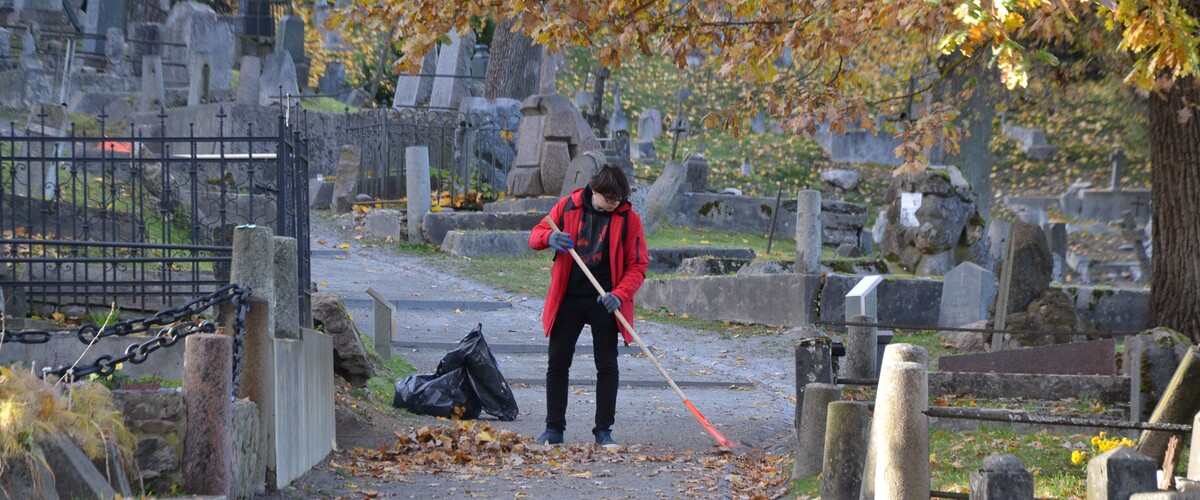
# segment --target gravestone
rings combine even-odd
[[[1116,375],[1115,354],[1115,340],[1111,339],[1008,350],[996,352],[945,356],[939,357],[939,370],[949,372],[1049,374],[1072,375]]]
[[[251,104],[256,105],[260,103],[261,81],[261,61],[258,57],[252,56],[243,56],[240,65],[240,73],[239,84],[236,94],[236,102],[240,104]]]
[[[1061,282],[1063,277],[1066,266],[1066,259],[1068,247],[1068,237],[1066,223],[1049,223],[1044,228],[1048,241],[1048,245],[1053,259],[1052,276],[1052,280]]]
[[[36,41],[32,34],[33,29],[27,29],[22,36],[22,53],[18,62],[18,66],[21,71],[39,71],[44,69],[44,65],[38,56]]]
[[[1016,126],[1004,123],[1001,130],[1003,134],[1019,142],[1019,149],[1027,155],[1030,159],[1037,160],[1048,160],[1053,159],[1057,152],[1057,147],[1049,144],[1046,140],[1044,131],[1040,129]]]
[[[1124,372],[1131,378],[1130,419],[1137,421],[1146,421],[1165,393],[1180,363],[1186,356],[1191,343],[1186,336],[1166,328],[1157,328],[1125,338],[1122,367]]]
[[[878,319],[878,287],[883,281],[883,275],[869,275],[861,278],[845,296],[845,319],[850,322],[854,317],[865,316],[874,319]]]
[[[0,28],[0,71],[7,71],[12,69],[16,66],[11,62],[12,48],[12,32],[5,28]]]
[[[104,34],[113,28],[121,30],[126,29],[127,10],[128,2],[124,0],[88,0],[87,18],[85,28],[87,33]],[[106,53],[107,39],[88,38],[84,39],[84,51],[94,53]]]
[[[346,70],[344,62],[331,62],[325,65],[325,74],[321,76],[318,82],[318,89],[320,93],[329,96],[341,97],[344,93],[348,92],[350,88],[346,80]]]
[[[589,151],[571,160],[568,166],[567,172],[559,196],[566,196],[575,190],[587,186],[591,178],[595,173],[605,162],[605,158],[603,154],[593,151]]]
[[[285,51],[291,55],[295,69],[299,86],[303,88],[308,86],[309,78],[310,59],[306,56],[304,44],[305,32],[305,23],[299,15],[285,15],[279,21],[275,39],[275,52]]]
[[[956,327],[982,320],[988,319],[988,309],[995,299],[997,287],[993,273],[971,262],[963,262],[944,275],[938,323],[938,327]]]
[[[662,172],[651,186],[647,195],[647,207],[645,212],[641,213],[646,233],[652,233],[660,222],[667,220],[669,210],[675,197],[681,192],[686,181],[686,173],[681,164],[674,162],[669,162],[664,167]]]
[[[339,52],[345,50],[345,42],[339,29],[330,29],[325,25],[331,16],[330,7],[327,1],[323,0],[316,0],[313,5],[313,11],[314,27],[317,31],[321,39],[323,48],[329,51]]]
[[[985,458],[981,468],[969,473],[970,491],[970,498],[981,500],[1005,500],[1028,499],[1034,498],[1034,475],[1028,471],[1021,460],[1012,454],[995,454]]]
[[[188,106],[193,107],[198,105],[207,103],[211,101],[211,90],[212,66],[207,58],[199,58],[189,69]]]
[[[142,113],[159,112],[165,105],[165,95],[162,57],[158,55],[149,55],[142,58],[142,82],[138,100],[137,110]]]
[[[277,51],[268,55],[265,61],[260,82],[259,104],[266,106],[276,104],[290,95],[299,96],[299,87],[297,81],[296,69],[289,53],[285,51]]]
[[[765,111],[760,110],[752,117],[750,125],[751,131],[756,134],[762,134],[766,132],[766,115]]]
[[[410,146],[405,149],[405,158],[407,209],[407,233],[408,241],[415,242],[423,241],[422,231],[424,216],[431,211],[431,200],[432,190],[430,182],[430,170],[429,151],[427,146]]]
[[[430,50],[422,59],[419,72],[415,76],[403,71],[398,77],[392,107],[397,108],[418,106],[427,104],[432,93],[433,77],[436,71],[437,59],[436,51]]]
[[[618,134],[623,132],[627,134],[628,130],[628,120],[624,113],[620,100],[621,91],[619,81],[614,83],[613,92],[613,113],[607,125],[607,131],[610,138],[616,138]]]
[[[821,180],[827,187],[832,188],[838,193],[854,190],[858,184],[860,179],[860,175],[857,171],[842,169],[836,169],[823,172],[820,175]]]
[[[1025,311],[1028,306],[1048,289],[1052,277],[1053,261],[1046,237],[1039,226],[1023,222],[1013,222],[1012,231],[1009,237],[1014,246],[1011,278],[1006,312],[994,311],[996,315],[1003,314],[1007,316],[1014,313]],[[999,265],[998,272],[1002,272],[1007,263],[1002,261]]]
[[[510,197],[528,197],[559,193],[562,189],[570,161],[588,151],[601,151],[600,144],[580,114],[566,98],[559,94],[540,94],[528,97],[521,105],[522,117],[518,126],[516,152],[513,167],[506,180],[506,190]]]
[[[796,249],[795,272],[799,274],[811,274],[820,272],[820,264],[822,240],[821,209],[821,197],[819,191],[811,190],[801,190],[798,195],[795,231]]]
[[[161,23],[145,22],[129,23],[127,34],[127,45],[128,57],[135,75],[140,76],[142,56],[151,55],[163,55],[159,45],[164,27]]]
[[[683,188],[683,192],[705,192],[707,188],[707,179],[710,169],[708,160],[704,156],[697,154],[691,154],[684,162],[685,176],[685,183]]]
[[[351,211],[352,203],[357,187],[361,155],[359,145],[343,145],[341,149],[334,186],[332,206],[336,213],[345,213]],[[286,57],[286,53],[282,53]]]
[[[1115,148],[1109,157],[1111,163],[1110,182],[1110,191],[1121,191],[1121,179],[1127,163],[1127,157],[1122,148]]]
[[[121,76],[128,76],[131,72],[126,57],[127,46],[124,32],[119,28],[109,28],[106,34],[106,41],[104,50],[108,63],[114,74]]]
[[[342,297],[335,293],[321,292],[312,294],[312,309],[314,322],[323,326],[326,333],[332,338],[334,347],[334,372],[355,387],[364,387],[368,380],[375,375],[375,369],[361,341],[356,327],[346,310]]]
[[[638,140],[642,142],[652,142],[662,135],[662,119],[661,112],[656,109],[648,108],[641,113],[638,123]]]
[[[468,32],[464,35],[459,35],[453,29],[448,35],[451,42],[447,45],[443,45],[439,51],[430,102],[430,107],[447,108],[457,108],[462,98],[471,94],[470,89],[470,79],[461,77],[469,77],[471,54],[475,45],[475,37],[474,32]]]

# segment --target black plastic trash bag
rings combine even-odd
[[[406,409],[415,413],[461,419],[476,419],[481,410],[503,421],[513,421],[519,412],[514,396],[481,332],[480,324],[461,340],[458,346],[443,357],[434,375],[411,375],[397,383],[393,406]]]

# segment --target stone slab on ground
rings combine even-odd
[[[65,435],[57,434],[41,439],[38,444],[47,463],[54,472],[54,484],[59,496],[63,498],[113,498],[117,494],[107,480],[78,446]]]
[[[534,253],[529,244],[530,231],[464,231],[455,230],[447,232],[440,250],[455,256],[471,258],[481,257],[520,256]]]
[[[474,212],[432,212],[425,215],[423,227],[426,236],[433,245],[441,245],[448,232],[452,230],[514,230],[529,231],[546,216],[546,213],[522,212],[488,213]]]
[[[544,197],[520,198],[510,198],[489,203],[483,204],[483,211],[488,213],[501,212],[530,212],[549,213],[550,211],[560,198],[559,197],[543,196]]]
[[[813,315],[807,304],[812,304],[819,275],[782,275],[710,276],[695,278],[651,279],[646,280],[636,296],[641,306],[648,308],[664,307],[669,311],[679,314],[687,313],[696,318],[717,321],[733,321],[757,323],[772,326],[797,326],[809,323]]]
[[[696,257],[712,257],[724,259],[744,259],[751,260],[755,258],[755,252],[748,248],[721,248],[699,247],[678,247],[674,248],[649,248],[649,272],[671,272],[680,266],[685,259]]]
[[[1075,375],[1113,375],[1117,374],[1116,365],[1115,342],[1112,338],[1094,341],[1044,346],[985,353],[945,356],[939,357],[939,369],[952,372],[1050,374]]]

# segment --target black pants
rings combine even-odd
[[[546,380],[547,394],[546,428],[564,432],[566,424],[565,418],[568,396],[569,373],[578,339],[585,324],[591,325],[593,340],[594,358],[597,374],[595,426],[592,431],[610,430],[615,420],[616,401],[619,382],[619,371],[617,359],[617,339],[618,331],[615,317],[593,298],[565,296],[559,308],[550,334]]]

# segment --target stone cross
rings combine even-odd
[[[628,131],[628,121],[622,110],[620,96],[621,98],[621,88],[619,82],[614,82],[613,93],[613,109],[612,118],[608,124],[608,131],[610,139],[616,137],[618,132]]]
[[[1110,187],[1111,191],[1121,191],[1121,176],[1127,164],[1127,157],[1122,148],[1116,148],[1109,156],[1111,164],[1111,174]]]

